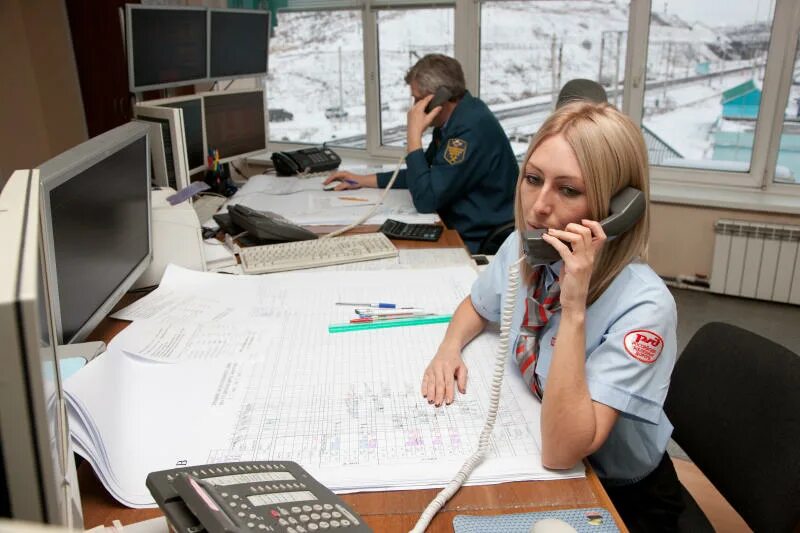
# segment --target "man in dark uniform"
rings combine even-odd
[[[431,54],[423,57],[409,70],[405,78],[415,102],[408,112],[406,170],[401,170],[393,187],[409,189],[416,209],[422,213],[437,212],[448,227],[456,229],[469,249],[475,254],[482,239],[495,228],[513,220],[513,203],[514,191],[519,169],[507,136],[494,116],[485,104],[466,90],[463,72],[460,65],[455,59],[440,54]],[[338,170],[326,179],[325,184],[338,180],[337,190],[362,187],[386,187],[393,172],[363,175]],[[425,109],[439,87],[447,87],[450,99],[426,114]],[[422,132],[434,125],[433,140],[423,153]]]

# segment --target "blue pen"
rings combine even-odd
[[[348,306],[365,307],[382,308],[393,309],[397,307],[397,305],[392,303],[381,302],[373,303],[357,303],[341,302],[337,302],[336,305]]]
[[[350,179],[344,179],[345,182],[351,185],[357,185],[359,184],[358,181]]]

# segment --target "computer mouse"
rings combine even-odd
[[[577,531],[568,523],[562,520],[553,518],[545,518],[547,519],[538,520],[531,526],[530,533],[577,533]]]

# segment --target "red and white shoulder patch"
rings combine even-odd
[[[661,353],[664,345],[663,339],[657,334],[648,330],[632,330],[626,334],[623,341],[626,352],[635,359],[648,364],[655,362]]]

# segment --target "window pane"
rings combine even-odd
[[[406,146],[406,116],[411,100],[410,91],[404,80],[407,70],[423,56],[430,53],[438,53],[454,56],[454,10],[450,8],[432,9],[382,10],[377,13],[379,52],[379,68],[381,116],[381,144],[389,146]],[[430,143],[430,128],[423,139],[423,147]]]
[[[788,183],[800,185],[800,45],[794,63],[793,76],[786,108],[783,128],[781,136],[774,182],[779,183]]]
[[[350,145],[350,139],[360,139],[363,146],[366,132],[362,23],[361,11],[332,11],[328,12],[299,12],[279,13],[277,25],[270,43],[269,71],[266,83],[269,106],[270,141],[288,141],[318,144],[324,142],[334,145]]]
[[[705,2],[665,0],[653,0],[651,14],[642,128],[648,145],[651,164],[745,172],[749,170],[772,22],[770,1],[730,0],[711,9]]]
[[[612,102],[615,97],[613,87],[620,87],[616,105],[621,106],[629,10],[627,2],[602,0],[570,1],[558,0],[538,1],[487,1],[482,3],[480,57],[480,95],[498,118],[512,142],[515,153],[524,153],[530,138],[553,109],[556,97],[561,87],[573,78],[586,78],[602,82]]]

